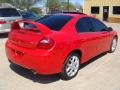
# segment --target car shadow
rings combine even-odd
[[[89,64],[92,63],[103,56],[107,54],[107,52],[105,52],[93,58],[85,63],[81,65],[79,69],[82,69]]]
[[[8,37],[8,33],[0,33],[0,38],[7,38]]]
[[[59,74],[51,75],[43,75],[33,74],[32,71],[29,70],[21,67],[15,64],[10,64],[10,68],[16,73],[21,76],[23,76],[23,77],[33,81],[34,82],[43,83],[41,84],[46,84],[58,81],[59,79],[60,81],[60,75]]]
[[[29,70],[21,67],[15,64],[10,64],[10,68],[16,73],[19,75],[24,77],[25,78],[32,80],[34,82],[42,83],[43,84],[47,84],[55,82],[60,80],[61,78],[60,79],[60,74],[50,75],[41,75],[35,74],[37,75],[34,74]],[[89,64],[94,62],[95,61],[99,58],[107,54],[108,53],[104,53],[100,54],[100,55],[93,58],[87,62],[81,65],[80,69],[82,69]]]

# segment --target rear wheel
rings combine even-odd
[[[114,52],[116,50],[117,44],[117,37],[114,37],[112,41],[112,43],[110,49],[110,53]]]
[[[69,80],[76,76],[78,72],[80,64],[80,58],[79,60],[80,56],[78,54],[74,53],[70,54],[67,58],[65,63],[64,64],[63,71],[61,73],[61,78],[65,80]]]

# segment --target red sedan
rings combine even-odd
[[[84,14],[76,13],[59,13],[61,14],[52,15],[44,17],[38,20],[33,22],[31,21],[18,21],[13,23],[11,29],[11,31],[9,35],[9,38],[6,43],[6,52],[7,56],[10,61],[11,62],[33,71],[39,74],[43,74],[47,75],[50,74],[60,73],[62,78],[67,80],[71,79],[77,75],[80,65],[88,61],[94,57],[104,52],[114,52],[116,48],[117,44],[118,37],[116,31],[109,27],[109,28],[99,20]]]

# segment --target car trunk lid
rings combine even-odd
[[[43,37],[44,39],[44,36],[52,32],[51,31],[50,29],[45,26],[39,23],[34,22],[30,21],[17,21],[19,22],[14,22],[12,25],[11,29],[12,31],[10,32],[9,39],[12,43],[18,46],[24,47],[27,48],[35,49],[37,46],[39,42]]]

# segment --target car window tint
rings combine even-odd
[[[46,26],[52,30],[58,31],[61,30],[61,29],[66,23],[72,19],[72,16],[62,15],[52,15],[50,16],[46,16],[41,19],[37,20],[36,22],[42,23],[42,24]]]
[[[106,31],[107,30],[107,26],[103,24],[103,23],[96,19],[92,18],[90,19],[93,25],[94,31],[98,32],[101,31]]]
[[[0,9],[0,17],[9,17],[20,16],[20,15],[16,9],[12,8],[5,8],[3,9],[4,8]]]
[[[92,25],[88,18],[83,18],[79,20],[76,25],[77,32],[92,32]]]

